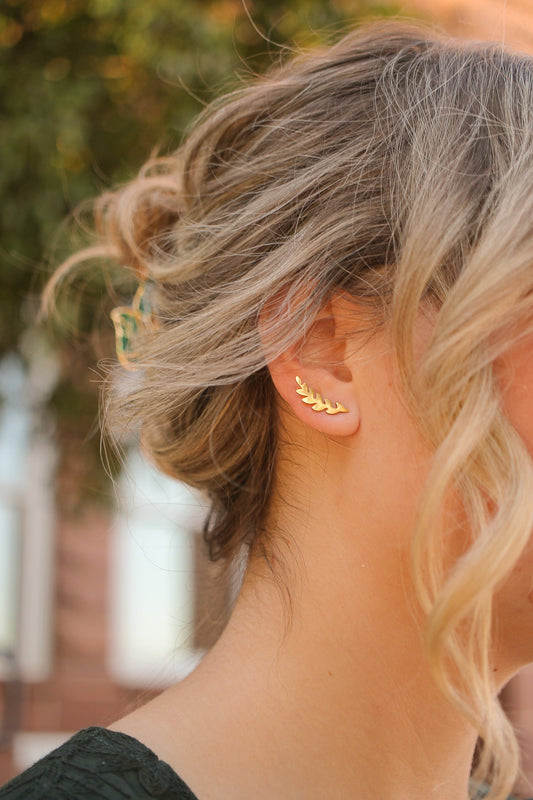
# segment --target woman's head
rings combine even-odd
[[[493,593],[513,568],[528,539],[533,517],[529,455],[502,409],[498,367],[510,343],[531,329],[533,305],[533,60],[489,45],[463,45],[402,24],[388,23],[357,29],[333,47],[298,57],[208,108],[177,153],[148,162],[136,180],[99,200],[96,220],[110,258],[127,265],[148,282],[158,326],[137,344],[138,380],[126,394],[119,384],[109,395],[109,419],[140,427],[144,449],[163,470],[208,492],[213,506],[206,533],[212,556],[231,560],[244,544],[273,565],[276,543],[268,524],[277,461],[291,445],[282,426],[288,407],[301,401],[279,367],[290,355],[302,366],[306,342],[323,326],[331,343],[332,306],[345,309],[344,340],[359,346],[374,335],[387,336],[404,400],[433,456],[414,532],[414,580],[427,620],[428,649],[437,679],[480,729],[500,760],[511,739],[492,700],[491,651]],[[351,414],[324,416],[313,426],[331,437],[357,437],[359,421],[342,395],[347,376],[337,345],[331,345],[330,369],[308,362],[300,377],[318,392],[349,407]],[[468,543],[452,569],[442,556],[437,521],[453,493],[468,519]]]

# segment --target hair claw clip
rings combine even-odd
[[[141,283],[137,289],[133,298],[131,306],[120,306],[113,308],[110,314],[115,330],[116,351],[119,362],[126,368],[132,370],[136,369],[135,362],[137,355],[134,349],[134,341],[137,334],[149,332],[155,328],[153,317],[146,291],[146,283]]]

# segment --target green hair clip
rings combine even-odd
[[[120,306],[113,308],[110,315],[113,322],[115,330],[116,351],[119,362],[127,369],[134,370],[136,367],[134,362],[137,357],[134,347],[134,341],[137,334],[152,331],[155,327],[150,305],[146,293],[146,285],[143,281],[138,287],[133,298],[131,306]]]

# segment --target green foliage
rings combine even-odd
[[[215,94],[234,85],[250,71],[259,71],[274,59],[282,46],[310,46],[361,17],[396,12],[398,7],[369,0],[186,0],[5,0],[0,6],[0,189],[2,201],[0,220],[0,352],[18,348],[23,329],[34,322],[37,298],[44,281],[48,256],[55,262],[73,245],[58,233],[62,221],[83,199],[99,193],[101,189],[132,174],[155,147],[175,148],[193,116]],[[80,322],[79,313],[67,309],[64,317],[74,325]],[[63,384],[60,414],[68,417],[68,411]],[[86,371],[91,360],[85,351],[79,354]],[[78,402],[73,395],[69,406],[78,410]],[[102,289],[92,286],[94,299]],[[85,415],[76,413],[81,425]]]

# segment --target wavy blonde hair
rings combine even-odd
[[[163,470],[208,493],[213,505],[205,533],[212,557],[231,561],[244,543],[267,558],[272,546],[264,529],[277,446],[276,401],[266,362],[296,342],[333,293],[342,290],[367,303],[376,325],[390,324],[397,363],[409,404],[436,453],[414,536],[414,580],[426,618],[427,653],[437,682],[479,731],[484,743],[477,774],[492,777],[491,799],[500,800],[509,792],[519,764],[515,736],[495,696],[491,664],[493,593],[519,559],[533,526],[532,465],[522,442],[502,413],[493,364],[511,343],[510,329],[532,330],[533,303],[533,59],[486,44],[460,44],[419,27],[398,23],[375,23],[350,33],[332,47],[299,56],[208,107],[176,154],[149,160],[135,180],[97,200],[95,222],[103,244],[74,256],[54,275],[46,298],[79,262],[102,257],[128,265],[149,283],[158,329],[138,342],[138,379],[125,391],[119,380],[108,396],[108,419],[141,429],[144,448]],[[472,545],[451,571],[440,562],[436,525],[451,490],[459,492],[468,515]],[[421,364],[412,357],[415,320],[422,304],[437,310],[434,330]],[[284,312],[271,322],[269,353],[260,345],[257,326],[261,309],[277,296],[292,308],[289,325]]]

